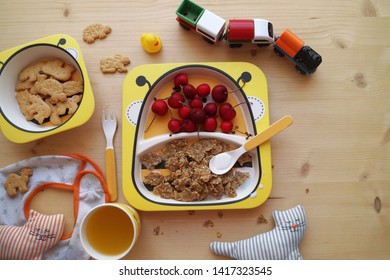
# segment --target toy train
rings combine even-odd
[[[210,11],[200,6],[189,0],[183,0],[176,12],[177,16],[176,19],[183,28],[187,30],[191,30],[199,34],[208,42],[213,44],[225,39],[231,48],[235,48],[240,47],[244,44],[253,44],[260,47],[274,45],[274,52],[280,56],[286,56],[294,63],[297,70],[303,74],[313,74],[322,61],[321,56],[310,47],[304,44],[302,40],[290,30],[286,29],[280,36],[274,34],[272,23],[264,19],[235,19],[227,21]]]

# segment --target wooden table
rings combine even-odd
[[[274,25],[275,34],[279,34],[288,26],[323,57],[323,62],[315,74],[308,76],[299,75],[288,60],[277,57],[270,48],[262,49],[246,45],[240,49],[231,49],[222,43],[215,46],[209,45],[193,32],[186,32],[175,22],[175,12],[181,1],[104,1],[100,0],[70,1],[10,1],[0,0],[0,51],[56,33],[64,33],[73,36],[81,46],[96,102],[95,112],[90,120],[82,126],[69,131],[25,144],[14,144],[0,135],[0,167],[34,156],[50,154],[82,153],[93,159],[104,169],[105,140],[101,127],[101,110],[109,108],[121,114],[122,86],[126,74],[105,75],[100,72],[99,63],[101,57],[117,53],[127,55],[131,60],[128,70],[138,65],[154,63],[225,61],[249,61],[262,69],[268,80],[271,123],[289,113],[296,119],[293,126],[272,140],[273,188],[270,198],[258,208],[246,210],[155,212],[140,212],[143,223],[141,236],[134,250],[126,257],[130,259],[224,259],[211,253],[208,247],[211,241],[235,241],[271,230],[274,226],[272,211],[288,209],[301,203],[306,209],[308,226],[300,248],[305,259],[390,259],[390,34],[389,30],[390,2],[383,0],[336,1],[331,4],[326,0],[268,1],[219,1],[199,0],[195,2],[226,19],[241,18],[268,18]],[[44,212],[64,212],[68,221],[67,231],[72,231],[71,197],[62,193],[48,193],[36,198],[35,207]],[[82,41],[82,30],[91,23],[102,23],[110,25],[113,31],[106,40],[89,45]],[[141,34],[150,32],[161,35],[164,50],[154,56],[144,52],[140,43]],[[115,140],[118,180],[121,183],[121,119]],[[120,187],[118,201],[126,202]],[[259,217],[264,217],[268,223],[259,223]]]

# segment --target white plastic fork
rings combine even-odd
[[[106,140],[105,162],[106,172],[106,181],[110,195],[111,201],[112,202],[117,200],[117,192],[116,171],[115,155],[114,151],[113,140],[116,130],[117,126],[117,117],[115,113],[109,111],[105,112],[103,109],[102,116],[102,125]]]

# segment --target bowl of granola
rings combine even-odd
[[[212,156],[225,151],[239,147],[249,138],[268,126],[267,91],[265,78],[260,69],[250,63],[206,63],[202,64],[170,64],[139,66],[132,70],[125,79],[123,91],[123,184],[123,190],[126,198],[135,207],[145,211],[164,210],[245,208],[254,207],[261,204],[268,198],[271,188],[270,147],[268,143],[243,155],[237,162],[232,170],[223,175],[212,174],[208,165]]]
[[[79,46],[72,37],[62,34],[58,34],[44,38],[4,51],[0,53],[0,87],[2,91],[0,98],[0,126],[5,137],[16,143],[25,143],[82,125],[91,117],[94,109],[94,100],[87,73]]]

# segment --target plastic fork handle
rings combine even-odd
[[[113,202],[117,200],[117,190],[116,173],[116,169],[115,158],[114,149],[110,148],[107,148],[105,152],[106,173],[106,181],[111,200],[111,202]]]
[[[287,115],[282,118],[274,123],[264,130],[252,138],[244,144],[244,148],[248,151],[258,146],[271,138],[271,137],[280,132],[291,125],[293,121],[293,119],[291,116]]]

